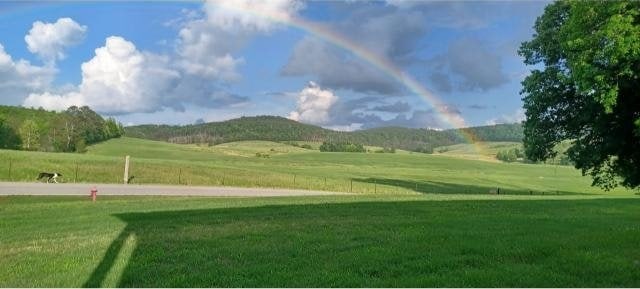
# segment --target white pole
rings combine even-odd
[[[130,158],[128,154],[125,158],[124,178],[124,184],[128,184],[128,178],[129,164],[129,160]]]

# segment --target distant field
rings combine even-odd
[[[584,196],[406,195],[354,195],[349,196],[274,198],[101,197],[95,205],[84,197],[0,197],[0,287],[340,287],[640,287],[640,213],[640,199]]]
[[[522,143],[512,142],[484,142],[477,144],[459,144],[434,148],[434,154],[441,155],[471,159],[499,162],[496,158],[496,155],[499,151],[513,149],[513,148],[522,147]]]
[[[597,194],[632,195],[632,191],[618,189],[606,193],[590,186],[590,178],[581,176],[578,170],[565,166],[537,165],[480,161],[457,157],[404,152],[392,154],[386,153],[323,153],[280,143],[261,141],[250,141],[230,143],[215,146],[181,145],[131,138],[119,138],[89,147],[86,154],[48,153],[0,150],[0,161],[5,164],[0,170],[0,180],[34,181],[39,171],[57,171],[63,174],[63,181],[117,183],[122,182],[124,155],[131,155],[130,175],[135,176],[134,183],[241,186],[246,187],[276,187],[364,193],[383,193],[406,194],[433,193],[462,194],[486,194],[499,187],[502,194]]]

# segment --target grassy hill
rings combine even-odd
[[[480,142],[472,144],[467,143],[438,147],[434,149],[434,154],[441,155],[471,159],[490,161],[498,161],[496,155],[499,151],[522,147],[522,144],[518,142]]]
[[[292,141],[306,141],[317,142],[328,141],[343,142],[347,141],[371,146],[388,147],[412,151],[430,152],[436,147],[467,142],[461,135],[459,130],[450,130],[440,131],[428,129],[417,129],[398,127],[390,127],[378,128],[348,132],[333,131],[316,126],[304,124],[285,118],[273,116],[259,116],[255,117],[245,117],[219,122],[181,126],[155,125],[143,125],[126,127],[125,132],[126,136],[186,144],[200,143],[217,144],[245,140]],[[523,137],[521,124],[500,124],[500,125],[476,127],[463,129],[475,136],[476,141],[520,141]]]
[[[0,180],[33,181],[39,171],[57,171],[63,173],[65,182],[97,182],[118,183],[122,182],[124,155],[132,156],[130,174],[135,176],[134,183],[144,183],[262,187],[294,188],[363,193],[386,193],[409,194],[436,193],[488,194],[490,190],[500,187],[502,192],[508,194],[604,194],[601,190],[590,186],[590,180],[571,167],[514,163],[487,162],[441,155],[410,153],[381,154],[377,153],[326,153],[268,141],[243,141],[212,146],[191,144],[183,145],[125,137],[90,146],[86,154],[69,154],[0,150],[0,161],[11,166],[0,167]],[[606,194],[633,194],[628,190],[617,189]]]

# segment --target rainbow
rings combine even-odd
[[[284,13],[277,11],[262,10],[257,7],[249,5],[243,5],[243,1],[214,1],[213,3],[224,9],[227,9],[236,13],[248,13],[254,16],[264,18],[268,20],[301,30],[320,39],[332,44],[352,54],[368,63],[405,86],[408,89],[426,101],[429,106],[436,112],[436,116],[439,120],[453,128],[459,128],[458,133],[468,142],[474,145],[477,152],[485,151],[484,145],[480,142],[478,137],[469,130],[463,129],[468,127],[463,118],[459,115],[450,111],[450,107],[443,101],[408,74],[384,57],[375,53],[325,26]],[[58,6],[63,4],[42,3],[36,5],[28,4],[13,7],[13,13],[35,7],[46,8]],[[8,10],[4,10],[1,14],[7,14]]]
[[[253,16],[262,17],[277,23],[279,23],[305,31],[305,32],[347,51],[375,67],[380,71],[391,77],[402,84],[412,92],[424,99],[432,108],[436,113],[437,118],[444,123],[449,125],[453,128],[459,128],[458,133],[468,142],[474,145],[477,152],[485,151],[484,145],[480,142],[478,137],[469,130],[464,128],[469,127],[461,116],[450,111],[450,107],[443,101],[413,78],[383,56],[379,55],[351,40],[325,26],[290,15],[286,13],[275,11],[268,11],[268,9],[256,9],[256,7],[247,5],[242,5],[242,1],[220,1],[222,2],[213,2],[223,9],[228,9],[237,13],[249,13]]]

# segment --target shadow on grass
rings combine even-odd
[[[494,194],[517,195],[591,195],[589,194],[563,191],[556,190],[552,191],[544,191],[525,189],[504,188],[497,184],[493,187],[476,185],[464,185],[460,184],[435,181],[419,181],[383,178],[354,178],[353,181],[380,185],[393,186],[421,193],[456,194]]]
[[[105,256],[83,286],[88,287],[101,286],[128,237],[134,235],[135,245],[118,282],[117,287],[426,287],[529,287],[640,286],[640,267],[634,263],[639,258],[637,244],[640,240],[640,230],[637,226],[637,210],[640,200],[521,201],[450,201],[372,202],[330,204],[290,205],[220,209],[117,214],[127,225],[106,251]]]

